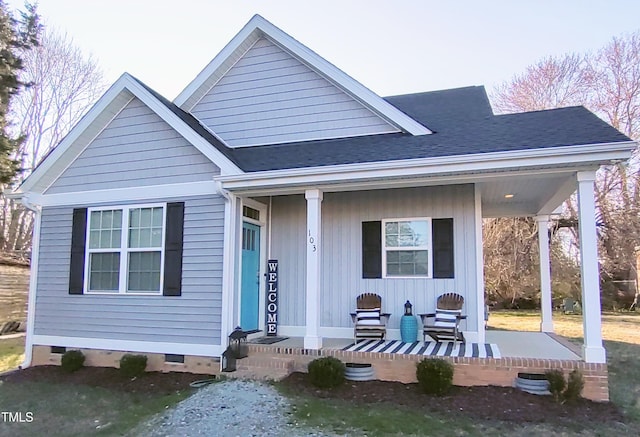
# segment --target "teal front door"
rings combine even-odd
[[[260,256],[260,227],[251,223],[243,222],[242,239],[242,262],[241,285],[241,315],[240,320],[241,324],[241,328],[245,331],[257,330],[259,323],[259,288],[260,280],[259,276]]]

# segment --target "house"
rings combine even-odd
[[[464,335],[468,342],[485,343],[482,238],[483,217],[535,216],[541,225],[542,331],[553,331],[546,225],[550,215],[574,192],[578,190],[585,331],[582,361],[599,364],[606,361],[600,330],[600,306],[594,199],[595,172],[600,166],[629,158],[636,144],[585,109],[578,107],[495,116],[482,86],[382,98],[261,17],[255,15],[172,103],[127,73],[120,78],[12,195],[36,212],[25,365],[47,362],[51,348],[83,348],[89,350],[88,364],[104,364],[113,351],[215,359],[222,355],[233,327],[303,338],[304,351],[322,350],[324,339],[353,337],[351,314],[358,294],[367,291],[382,295],[384,309],[391,313],[388,336],[396,339],[404,302],[410,300],[417,312],[433,311],[438,294],[454,290],[465,297]],[[265,280],[269,261],[278,283]]]

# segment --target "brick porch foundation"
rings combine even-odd
[[[426,357],[414,355],[362,352],[351,352],[330,349],[310,350],[301,348],[283,347],[249,344],[249,357],[237,361],[237,372],[224,374],[230,377],[241,377],[278,380],[293,372],[306,372],[308,363],[321,356],[332,356],[344,362],[369,363],[374,369],[376,379],[406,383],[416,383],[416,363]],[[486,358],[438,357],[451,362],[454,366],[454,384],[461,386],[481,386],[490,385],[512,387],[519,372],[542,373],[550,369],[562,369],[566,376],[574,369],[579,369],[583,374],[585,383],[583,397],[596,401],[609,401],[607,364],[586,363],[581,361],[521,358]],[[146,353],[148,360],[147,370],[166,372],[176,371],[206,374],[220,374],[220,361],[216,358],[192,356],[184,356],[184,364],[167,363],[163,354]],[[81,349],[86,357],[85,366],[118,367],[120,359],[126,352],[88,349]],[[50,346],[34,346],[33,351],[32,365],[59,365],[62,354],[52,354]]]

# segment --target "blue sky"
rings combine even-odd
[[[96,58],[110,84],[126,70],[172,100],[224,46],[254,14],[258,13],[381,96],[473,85],[485,85],[488,90],[518,73],[544,56],[596,50],[616,36],[639,30],[640,2],[632,0],[591,1],[587,0],[484,0],[432,1],[324,0],[320,1],[286,0],[260,1],[166,0],[40,0],[39,9],[45,23],[69,34],[82,49]],[[8,4],[13,8],[22,6],[22,1],[8,0]]]

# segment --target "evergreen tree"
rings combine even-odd
[[[19,19],[14,18],[4,1],[0,0],[0,184],[8,184],[19,170],[19,160],[13,155],[23,138],[12,138],[8,131],[8,123],[7,117],[12,97],[18,93],[21,88],[27,85],[20,81],[18,76],[23,64],[19,53],[36,45],[40,28],[39,21],[35,6],[26,3],[26,12],[21,13]]]

